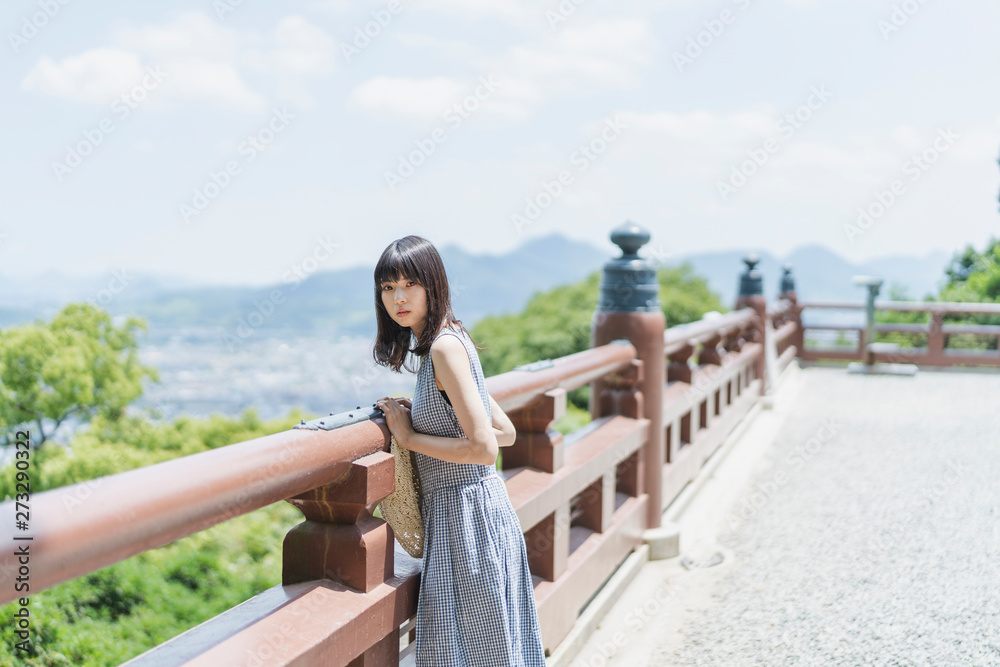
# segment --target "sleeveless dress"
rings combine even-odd
[[[416,621],[416,667],[544,667],[545,659],[523,533],[501,477],[492,465],[452,463],[414,452],[417,469],[421,480],[424,551]],[[430,352],[421,359],[411,406],[411,420],[415,431],[437,436],[466,437],[450,403],[436,385]],[[488,416],[491,412],[484,376],[475,346],[466,333],[446,328],[438,335],[455,335],[463,342],[469,355],[473,374]]]

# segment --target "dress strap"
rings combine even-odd
[[[461,339],[464,339],[461,332],[458,331],[450,327],[444,327],[441,332],[440,331],[434,340],[436,340],[443,335],[450,333],[457,336]]]

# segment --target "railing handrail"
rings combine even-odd
[[[31,591],[37,592],[211,527],[226,520],[335,481],[345,476],[354,460],[388,447],[388,431],[371,420],[335,431],[289,430],[50,490],[32,496]],[[17,571],[18,561],[12,549],[0,554],[0,572]],[[18,598],[13,585],[0,590],[0,605]],[[15,535],[7,524],[2,529],[4,540],[13,545]],[[12,512],[12,501],[0,505],[0,510]]]
[[[777,301],[767,305],[767,315],[773,319],[783,316],[791,310],[792,302],[788,299],[780,299]]]
[[[1000,303],[965,303],[922,301],[882,301],[874,303],[874,311],[929,313],[929,318],[922,322],[870,322],[866,323],[804,322],[800,316],[798,320],[803,331],[820,332],[824,331],[857,332],[857,344],[845,350],[844,346],[805,348],[799,351],[799,357],[805,361],[831,359],[851,361],[864,360],[866,364],[904,362],[920,366],[948,367],[957,365],[1000,366],[1000,359],[995,350],[986,349],[973,352],[949,347],[949,340],[952,336],[966,334],[1000,337],[1000,325],[981,325],[969,323],[966,317],[955,323],[944,323],[947,315],[1000,315]],[[868,345],[870,335],[896,333],[926,337],[926,345],[904,348],[898,345],[876,349]],[[800,302],[801,309],[861,310],[867,306],[856,302],[824,301]]]
[[[716,335],[725,335],[740,329],[745,326],[756,316],[756,312],[751,308],[747,307],[740,310],[684,324],[676,325],[665,330],[664,335],[665,354],[670,354],[682,348],[686,345],[696,345],[709,339]]]
[[[875,301],[875,310],[906,312],[924,312],[950,314],[1000,314],[1000,304],[984,303],[938,302],[896,301]],[[862,302],[855,302],[826,300],[800,302],[801,308],[852,310],[862,310],[867,306]]]
[[[486,378],[488,391],[504,411],[509,413],[528,406],[547,392],[557,388],[572,390],[628,366],[637,356],[636,348],[625,339],[550,360],[552,365],[538,370],[513,370]]]

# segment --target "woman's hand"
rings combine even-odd
[[[499,447],[504,447],[512,445],[516,438],[516,430],[508,415],[503,411],[492,396],[488,397],[491,405],[492,427]]]
[[[383,397],[375,401],[376,406],[381,409],[385,417],[387,426],[399,445],[406,447],[410,436],[414,431],[411,420],[410,412],[412,404],[409,398],[397,398]]]

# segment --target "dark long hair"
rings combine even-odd
[[[454,316],[451,305],[448,279],[442,259],[433,244],[420,236],[408,235],[389,244],[380,257],[374,271],[374,296],[378,331],[373,349],[373,356],[376,363],[388,367],[397,372],[404,366],[408,352],[421,357],[427,354],[436,334],[443,323],[458,329],[471,336],[462,323]],[[427,315],[425,324],[415,348],[410,348],[412,328],[400,326],[386,310],[383,303],[381,286],[385,282],[394,282],[404,278],[415,281],[425,288],[427,303]],[[413,373],[417,370],[405,367]]]

